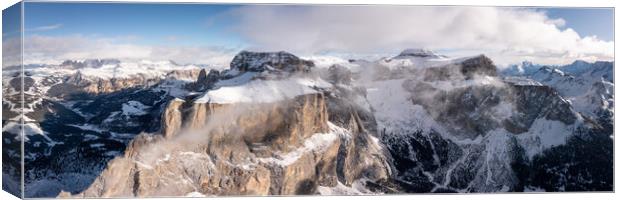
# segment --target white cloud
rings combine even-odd
[[[7,38],[3,38],[2,45],[2,68],[6,67],[18,65],[21,61],[21,42],[20,37],[9,37]]]
[[[33,35],[26,38],[24,44],[24,64],[39,63],[58,63],[70,59],[75,60],[95,58],[114,58],[124,60],[137,60],[141,59],[154,60],[172,60],[178,63],[211,64],[222,65],[227,66],[237,50],[220,47],[204,46],[195,46],[191,47],[168,45],[139,45],[132,41],[136,39],[135,36],[113,38],[89,37],[80,35],[62,36],[49,36]],[[3,47],[8,49],[12,47],[3,45]],[[8,45],[12,44],[4,42]]]
[[[591,60],[613,60],[613,41],[603,41],[593,36],[582,36],[568,27],[563,19],[549,19],[543,11],[519,8],[475,7],[387,6],[302,6],[255,5],[236,8],[224,15],[218,15],[216,19],[229,19],[230,27],[224,27],[233,34],[239,35],[241,40],[249,42],[249,50],[271,51],[284,50],[303,56],[320,53],[329,52],[335,55],[360,55],[389,56],[397,53],[404,48],[417,47],[431,48],[451,56],[469,56],[479,54],[485,54],[501,65],[516,63],[527,60],[543,64],[564,64],[578,59]],[[178,45],[139,45],[136,41],[140,37],[132,36],[109,38],[81,35],[47,36],[31,34],[25,40],[25,63],[57,63],[67,59],[107,58],[130,59],[171,60],[181,63],[201,63],[227,66],[232,57],[239,51],[238,47],[225,47]],[[6,40],[3,45],[4,55],[14,55],[2,57],[5,63],[19,62],[19,50],[12,51],[19,42]],[[172,35],[161,39],[171,43],[186,39]],[[62,24],[40,27],[36,30],[48,30],[60,28]]]
[[[44,31],[57,29],[62,27],[62,24],[52,24],[54,25],[41,26],[29,29],[26,29],[26,31],[34,32],[35,31]]]
[[[576,59],[590,59],[613,60],[613,41],[602,41],[593,36],[582,37],[570,28],[559,29],[567,23],[562,19],[549,19],[543,11],[519,8],[399,6],[245,6],[228,13],[240,23],[233,28],[251,42],[254,49],[269,50],[287,50],[299,53],[314,53],[327,51],[367,53],[380,52],[391,52],[410,47],[422,47],[434,49],[450,49],[450,53],[455,55],[484,53],[491,57],[499,64],[515,63],[526,59],[545,64],[556,64],[570,62]]]

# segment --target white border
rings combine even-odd
[[[409,0],[340,0],[217,0],[213,1],[203,0],[109,0],[104,2],[151,2],[196,3],[262,3],[277,4],[284,3],[289,4],[293,3],[306,4],[388,4],[411,5],[466,5],[489,6],[531,6],[554,7],[617,7],[618,2],[610,0],[590,0],[586,1],[580,0],[505,0],[499,1],[495,0],[434,0]],[[492,200],[502,199],[503,200],[530,200],[541,199],[548,200],[559,199],[563,200],[584,199],[619,199],[617,193],[558,193],[530,194],[516,193],[514,194],[446,194],[442,195],[424,194],[400,195],[370,196],[307,196],[285,197],[218,197],[209,199],[225,199],[229,200],[254,199],[329,199],[394,199],[398,200],[421,199],[437,200],[442,199],[458,199],[469,200],[473,199]],[[617,181],[619,155],[616,150],[617,142],[614,140],[614,188],[616,192],[620,191],[620,185]],[[0,0],[0,7],[4,9],[18,2],[18,0]],[[0,194],[0,199],[19,199],[3,191]],[[195,198],[153,198],[156,199],[168,200],[185,199],[197,199]],[[79,0],[82,2],[102,2],[101,0]],[[620,77],[620,70],[614,70],[614,77]],[[614,26],[618,21],[618,15],[614,15]],[[614,124],[618,124],[619,119],[615,118]],[[614,38],[617,38],[618,32],[615,32]],[[77,0],[63,0],[68,2]],[[45,1],[43,0],[29,0],[32,1]],[[617,86],[615,92],[618,93]],[[614,135],[617,133],[616,128]]]

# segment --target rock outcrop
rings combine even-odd
[[[430,67],[422,70],[423,76],[425,81],[451,80],[464,78],[469,80],[475,78],[472,76],[497,76],[497,68],[489,58],[483,55],[466,59],[461,62],[453,63],[442,66],[434,67]]]
[[[220,80],[221,76],[220,71],[213,69],[211,69],[208,73],[205,69],[201,69],[199,74],[197,78],[196,82],[190,83],[187,87],[192,90],[199,91],[203,91],[208,90],[213,88],[215,83],[219,80]]]
[[[398,58],[411,57],[430,58],[446,58],[446,56],[436,54],[434,51],[427,49],[406,49],[400,53],[397,57]]]
[[[253,72],[274,71],[283,71],[287,72],[302,71],[309,71],[311,67],[315,67],[313,62],[301,59],[294,55],[283,51],[277,52],[258,52],[242,51],[234,57],[231,63],[231,69],[236,69],[243,72],[248,71]]]
[[[162,114],[161,133],[165,138],[172,138],[175,134],[181,130],[182,122],[182,118],[181,107],[184,101],[180,99],[176,98],[169,102]]]
[[[187,70],[173,70],[169,72],[165,75],[165,78],[168,80],[195,80],[199,77],[202,70],[205,70],[203,69],[189,69]]]

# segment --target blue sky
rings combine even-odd
[[[221,4],[131,4],[109,3],[36,3],[26,3],[26,22],[25,26],[27,30],[35,30],[39,28],[59,26],[51,30],[32,31],[29,33],[53,36],[75,34],[109,36],[138,36],[142,38],[137,42],[151,43],[170,42],[170,38],[177,37],[176,42],[191,44],[199,43],[208,44],[242,44],[242,39],[231,30],[227,29],[227,24],[234,23],[229,17],[218,17],[228,10],[240,6]],[[566,22],[565,28],[571,28],[577,31],[581,36],[588,36],[595,35],[602,40],[613,41],[613,9],[588,8],[539,8],[547,13],[550,18],[563,18]]]
[[[362,55],[380,52],[394,54],[404,48],[415,47],[430,48],[458,56],[484,53],[500,63],[515,63],[521,60],[555,64],[571,62],[576,59],[595,60],[613,60],[613,9],[553,8],[434,7],[430,6],[319,6],[245,5],[215,4],[150,4],[98,3],[60,3],[26,2],[25,7],[25,37],[34,39],[26,40],[27,54],[39,61],[54,59],[77,59],[88,57],[107,56],[137,58],[179,59],[189,62],[211,62],[208,57],[231,57],[230,53],[241,49],[260,50],[284,50],[303,55],[326,53],[355,54]],[[18,26],[9,22],[3,24],[3,40],[15,33]],[[8,9],[2,15],[16,14]],[[559,18],[564,23],[556,24]]]
[[[21,27],[20,24],[21,20],[21,8],[20,4],[15,4],[11,6],[2,11],[3,19],[2,25],[3,35],[3,39],[6,37],[10,37],[13,35],[19,35],[19,31]]]
[[[571,28],[576,30],[580,35],[585,36],[596,35],[598,38],[609,41],[614,41],[614,13],[613,9],[599,8],[582,9],[574,8],[556,8],[552,9],[544,9],[550,18],[563,18],[566,22],[565,28]]]
[[[134,37],[135,42],[141,44],[151,44],[174,43],[185,44],[238,45],[242,43],[239,37],[234,35],[225,25],[231,22],[225,18],[218,18],[223,12],[235,6],[226,5],[174,4],[153,4],[85,3],[66,4],[62,3],[26,3],[25,11],[26,27],[30,34],[57,36],[76,34],[88,36],[113,37]],[[33,31],[42,27],[58,27],[50,30]]]

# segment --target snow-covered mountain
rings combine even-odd
[[[544,66],[543,65],[535,64],[529,61],[523,61],[522,63],[518,64],[509,65],[506,69],[502,70],[502,74],[506,75],[507,76],[525,76],[530,75],[534,73]]]
[[[398,171],[397,180],[402,181],[411,192],[445,192],[450,191],[469,192],[516,191],[543,189],[548,191],[577,190],[581,187],[569,187],[556,182],[552,183],[538,180],[530,180],[532,176],[561,177],[566,175],[535,171],[538,162],[559,147],[563,148],[575,138],[585,134],[593,134],[609,146],[612,141],[608,138],[612,131],[599,129],[597,123],[592,124],[583,118],[571,105],[568,101],[552,88],[527,79],[518,81],[505,79],[497,75],[496,68],[489,59],[483,56],[476,57],[436,60],[429,59],[424,62],[419,62],[420,58],[415,58],[420,65],[406,65],[398,68],[386,67],[384,62],[366,63],[366,71],[373,71],[373,77],[360,82],[368,91],[368,99],[373,110],[383,141],[391,151]],[[520,169],[515,169],[515,162],[528,167],[528,175],[521,174]]]
[[[591,63],[585,61],[577,60],[571,64],[560,67],[563,72],[570,74],[574,76],[584,76],[601,77],[609,82],[613,82],[613,69],[614,63],[605,61],[599,61]]]
[[[612,187],[613,63],[598,62],[586,67],[580,64],[558,67],[540,67],[535,71],[532,63],[523,63],[517,74],[499,71],[491,59],[483,55],[459,58],[451,58],[423,49],[407,49],[397,56],[370,61],[325,57],[300,58],[287,52],[241,52],[234,57],[229,67],[198,65],[179,65],[172,62],[126,62],[110,59],[99,60],[67,61],[59,65],[31,65],[22,76],[15,69],[7,68],[3,71],[3,144],[9,147],[3,157],[3,176],[10,178],[19,166],[19,150],[19,130],[25,129],[26,197],[74,196],[88,197],[328,194],[366,194],[430,192],[569,191],[610,191]],[[26,110],[18,109],[23,82]],[[27,123],[21,128],[20,119]]]
[[[571,103],[575,110],[588,117],[598,121],[606,127],[611,127],[613,119],[614,97],[613,62],[604,62],[602,61],[591,63],[583,61],[577,61],[568,65],[557,67],[552,67],[544,66],[533,72],[526,75],[516,77],[529,79],[551,87],[558,91],[560,95]]]
[[[567,65],[548,65],[536,64],[529,61],[523,61],[522,63],[510,65],[502,70],[501,74],[505,76],[531,76],[539,71],[544,68],[549,69],[556,69],[568,75],[575,76],[590,76],[598,78],[602,77],[609,82],[613,82],[613,70],[614,62],[604,61],[597,61],[593,63],[581,60],[577,60],[572,63]]]

